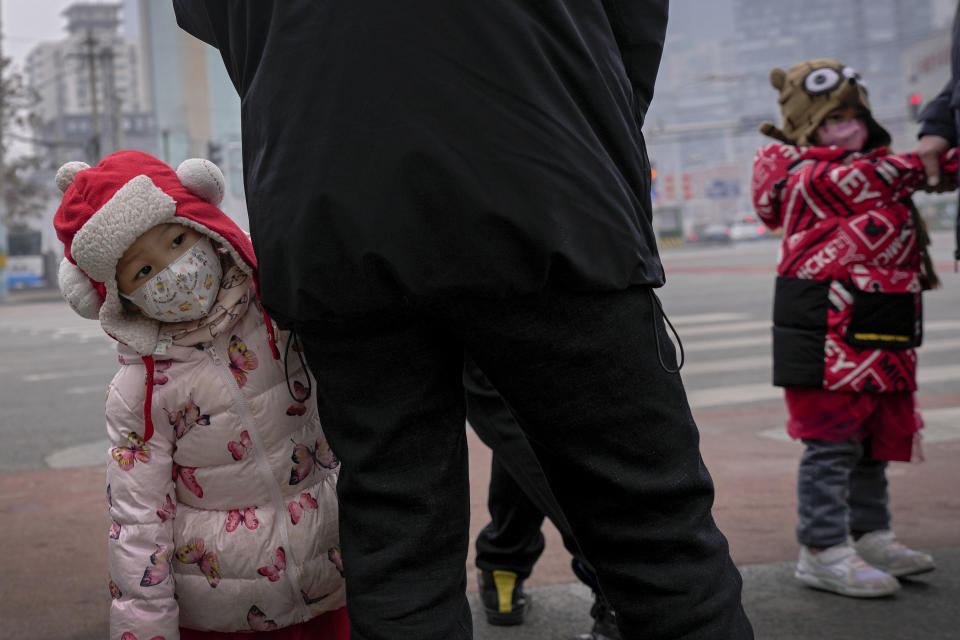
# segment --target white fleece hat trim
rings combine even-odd
[[[99,318],[99,312],[101,305],[100,294],[93,286],[86,274],[64,256],[60,263],[58,271],[58,283],[61,294],[75,312],[87,319],[95,320]]]
[[[176,211],[176,202],[144,174],[133,178],[122,187],[76,232],[71,245],[71,254],[78,267],[95,280],[104,283],[115,278],[116,265],[129,246],[146,231],[157,225],[173,221]]]
[[[120,299],[116,279],[116,264],[126,251],[143,233],[160,224],[170,223],[181,224],[205,235],[227,250],[235,265],[250,276],[253,270],[242,258],[234,246],[218,233],[190,219],[176,216],[177,202],[159,187],[145,174],[131,179],[112,196],[74,235],[70,251],[76,265],[64,258],[59,266],[58,281],[62,295],[78,314],[88,319],[99,319],[105,332],[142,355],[155,353],[161,323],[138,312],[127,311]],[[216,206],[223,200],[225,180],[219,168],[206,159],[192,158],[181,163],[176,170],[179,180],[192,194]],[[78,172],[90,167],[84,163],[72,162],[62,166],[55,179],[63,192],[69,187]],[[90,278],[105,285],[105,298],[102,302]]]

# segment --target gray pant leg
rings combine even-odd
[[[866,455],[860,459],[850,475],[848,504],[849,508],[849,530],[855,535],[890,528],[890,519],[888,485],[885,472],[888,462],[874,459]]]
[[[862,443],[851,441],[803,440],[806,447],[799,464],[798,477],[798,522],[796,530],[798,542],[803,545],[813,547],[828,547],[844,542],[848,535],[848,501],[851,474],[863,454]]]

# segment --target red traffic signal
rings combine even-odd
[[[909,104],[915,107],[919,106],[923,101],[923,97],[921,93],[917,92],[909,95]]]

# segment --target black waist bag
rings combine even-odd
[[[853,346],[867,348],[879,348],[891,350],[913,348],[919,346],[922,341],[922,315],[917,313],[922,310],[919,294],[910,293],[887,293],[862,291],[845,282],[846,287],[854,299],[852,314],[845,336],[847,343]]]

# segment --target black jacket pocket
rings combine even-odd
[[[918,346],[921,341],[921,335],[918,329],[917,314],[918,306],[917,293],[892,293],[868,292],[849,287],[854,299],[853,309],[845,337],[846,341],[853,346],[867,348],[898,349],[908,349]]]

